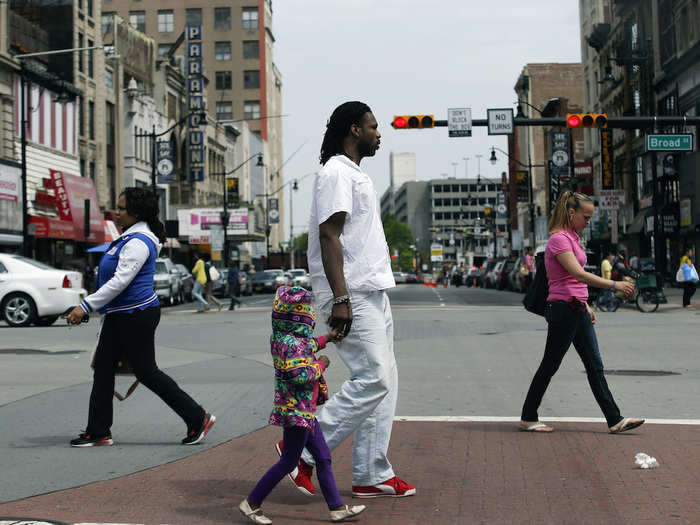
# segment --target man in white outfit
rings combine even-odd
[[[354,496],[362,498],[412,496],[417,490],[396,476],[387,455],[397,400],[398,376],[393,347],[393,319],[386,290],[395,286],[388,250],[372,180],[359,167],[361,159],[375,154],[380,142],[377,122],[369,107],[362,102],[347,102],[336,108],[328,122],[320,157],[323,166],[315,179],[309,231],[308,258],[315,303],[328,321],[329,326],[339,332],[342,342],[337,345],[337,352],[350,371],[350,377],[319,411],[318,418],[329,448],[333,450],[354,432],[352,492]],[[315,491],[311,481],[313,458],[305,449],[298,468],[289,476],[300,491],[311,496]],[[276,447],[280,455],[283,445],[281,441]]]

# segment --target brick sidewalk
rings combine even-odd
[[[633,523],[638,524],[697,523],[700,512],[700,437],[697,426],[648,424],[628,434],[608,435],[603,423],[558,423],[553,434],[530,434],[516,431],[514,423],[396,422],[390,455],[398,474],[417,487],[417,496],[403,499],[383,499],[364,501],[369,509],[355,523],[372,524],[606,524]],[[266,469],[277,460],[272,444],[281,436],[278,428],[268,427],[185,459],[124,477],[0,505],[0,516],[52,519],[67,522],[103,522],[180,525],[245,523],[235,507]],[[277,524],[327,523],[328,512],[321,496],[303,497],[285,478],[264,504],[266,514]],[[361,502],[350,497],[350,442],[346,442],[334,452],[334,467],[340,490],[347,503]],[[656,457],[661,464],[657,470],[641,470],[634,467],[634,455],[641,451]],[[100,448],[84,450],[85,454],[100,454]]]

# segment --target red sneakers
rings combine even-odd
[[[288,474],[289,478],[299,491],[308,496],[312,496],[316,493],[314,487],[311,481],[311,477],[313,473],[313,467],[309,465],[300,458],[298,467]],[[276,451],[281,458],[282,455],[283,445],[283,441],[279,441],[275,446]]]
[[[353,497],[360,498],[394,497],[394,498],[411,496],[416,494],[416,488],[396,476],[380,484],[369,486],[352,486]]]

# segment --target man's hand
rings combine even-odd
[[[318,357],[317,360],[323,364],[326,369],[329,367],[330,363],[330,362],[329,358],[325,355],[322,355]]]
[[[344,338],[349,332],[352,324],[353,316],[351,304],[349,302],[346,302],[333,305],[328,323],[329,327],[333,330],[338,332],[337,340]]]

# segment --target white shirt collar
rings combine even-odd
[[[353,161],[350,158],[343,154],[338,154],[331,158],[337,160],[341,162],[347,166],[352,168],[362,173],[364,173],[360,167]]]

